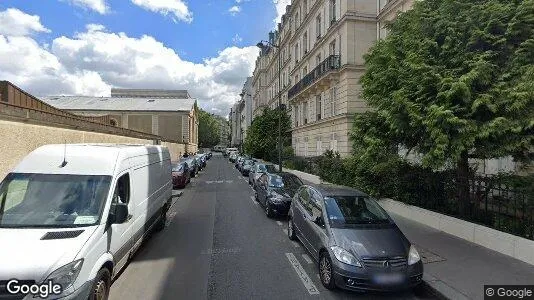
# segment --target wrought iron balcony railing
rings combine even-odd
[[[304,89],[311,85],[324,75],[332,70],[336,70],[340,68],[341,64],[340,55],[330,55],[309,73],[306,75],[288,91],[288,98],[290,99]]]

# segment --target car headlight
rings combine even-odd
[[[55,284],[60,284],[63,290],[64,290],[71,286],[75,281],[81,270],[83,263],[83,259],[79,259],[61,267],[57,269],[48,276],[44,282],[51,281]]]
[[[408,256],[408,265],[412,265],[420,261],[420,256],[418,252],[414,246],[412,245],[411,244]]]
[[[362,267],[361,263],[359,262],[357,258],[344,249],[338,246],[332,246],[330,248],[334,254],[337,260],[343,263],[354,266],[358,267]]]

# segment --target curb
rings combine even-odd
[[[471,299],[459,291],[448,285],[444,282],[436,278],[431,275],[425,273],[423,276],[423,280],[421,284],[421,288],[427,292],[431,294],[438,299],[445,300],[467,300]]]

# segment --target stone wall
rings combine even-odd
[[[154,140],[135,138],[125,136],[110,134],[47,126],[31,124],[23,122],[0,120],[0,153],[2,153],[0,164],[0,178],[4,178],[7,173],[13,168],[29,153],[40,146],[48,144],[75,143],[120,143],[143,144],[154,144]],[[161,145],[168,147],[171,154],[172,160],[177,160],[180,154],[185,153],[186,145],[166,142],[162,142]]]

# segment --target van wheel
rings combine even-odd
[[[111,274],[107,268],[103,268],[98,271],[95,281],[94,282],[88,300],[107,300],[109,295],[110,286],[111,280]]]
[[[159,220],[157,224],[156,224],[154,228],[155,232],[159,232],[163,230],[165,227],[167,220],[167,215],[166,210],[163,210],[162,213],[162,215]]]

